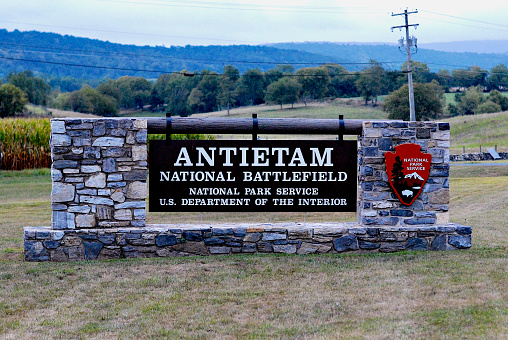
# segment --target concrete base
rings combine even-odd
[[[399,227],[381,226],[362,226],[356,223],[280,223],[268,224],[230,224],[196,225],[169,224],[151,225],[141,228],[134,228],[63,230],[54,230],[50,227],[24,227],[24,257],[26,261],[67,261],[109,259],[162,257],[245,253],[249,254],[264,253],[275,253],[298,254],[357,252],[394,252],[408,250],[448,250],[471,248],[471,228],[453,223],[444,225]]]

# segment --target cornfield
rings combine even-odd
[[[7,170],[20,170],[28,168],[42,168],[51,166],[50,135],[51,127],[49,119],[35,119],[7,118],[0,120],[0,169]]]

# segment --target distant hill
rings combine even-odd
[[[455,41],[449,42],[429,43],[421,44],[422,48],[435,50],[447,52],[464,52],[481,53],[485,53],[508,54],[508,40],[477,40],[475,41]]]
[[[281,43],[255,46],[249,45],[209,46],[146,46],[124,45],[97,40],[57,34],[33,31],[23,32],[16,30],[12,32],[0,28],[0,78],[12,71],[18,72],[29,69],[35,73],[63,77],[68,76],[87,79],[118,78],[125,75],[140,76],[150,79],[157,78],[161,73],[177,72],[182,70],[195,71],[209,70],[221,72],[225,65],[232,65],[238,68],[241,73],[256,68],[265,71],[273,68],[279,64],[292,64],[295,69],[320,65],[326,63],[337,63],[352,71],[362,70],[372,59],[382,63],[386,69],[399,70],[406,58],[394,44],[380,43],[339,43],[325,42]],[[427,64],[433,72],[442,69],[454,69],[477,65],[487,70],[501,63],[508,65],[508,54],[467,53],[447,52],[421,48],[412,58]]]
[[[390,66],[398,70],[407,57],[394,45],[386,44],[344,43],[322,42],[304,42],[302,43],[283,43],[271,44],[267,46],[290,50],[294,49],[311,53],[334,57],[338,57],[361,63],[367,63],[371,59],[386,63],[385,68]],[[484,69],[489,69],[497,65],[502,64],[508,65],[508,54],[481,53],[461,52],[446,52],[423,48],[419,48],[417,53],[412,56],[412,59],[428,64],[430,70],[436,72],[442,69],[446,69],[450,70],[472,66],[480,66]],[[352,69],[347,65],[343,65],[347,68]]]
[[[242,72],[256,68],[265,71],[274,67],[278,64],[289,64],[294,63],[299,67],[315,66],[320,63],[340,62],[345,60],[296,50],[282,50],[275,47],[242,45],[222,46],[181,46],[163,47],[124,45],[97,40],[57,34],[32,31],[26,32],[15,31],[11,32],[0,28],[0,76],[4,76],[11,71],[21,71],[28,69],[39,73],[82,78],[116,78],[126,75],[157,78],[159,74],[184,70],[195,71],[208,70],[221,72],[225,65],[232,64]],[[91,67],[79,67],[71,65],[87,65]]]

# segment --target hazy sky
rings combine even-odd
[[[0,0],[0,28],[25,31],[34,30],[79,36],[127,44],[146,45],[209,45],[258,44],[276,42],[326,41],[343,42],[396,42],[404,33],[397,30],[391,32],[390,27],[404,24],[404,16],[391,17],[391,13],[399,13],[406,9],[413,10],[418,9],[419,13],[410,15],[408,22],[421,24],[417,30],[411,29],[411,33],[417,37],[419,43],[490,39],[508,39],[508,2],[497,1],[390,1],[274,0],[191,0],[187,1],[167,0]]]

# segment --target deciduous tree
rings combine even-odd
[[[0,87],[0,114],[1,118],[9,116],[13,116],[17,113],[23,112],[24,107],[28,102],[27,96],[22,90],[15,86],[11,84],[5,84]]]

